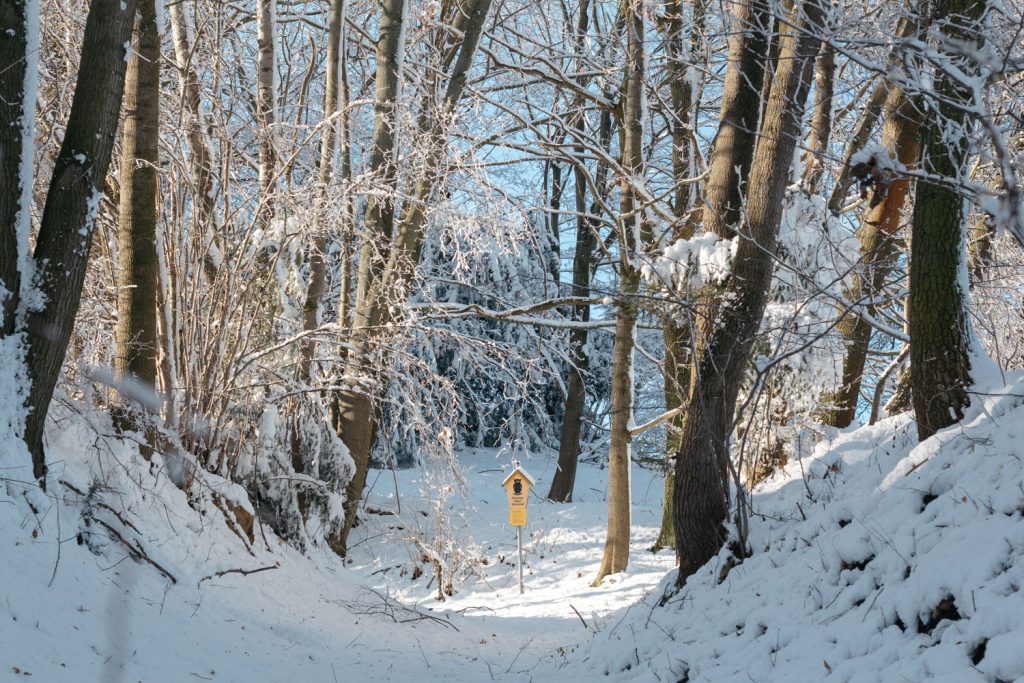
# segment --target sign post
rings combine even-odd
[[[506,491],[509,505],[510,517],[510,524],[516,528],[518,561],[517,565],[520,594],[524,592],[523,571],[522,529],[527,523],[527,505],[530,488],[535,484],[534,478],[522,468],[517,460],[512,460],[512,471],[505,479],[502,484]]]

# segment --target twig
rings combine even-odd
[[[132,557],[137,560],[143,560],[155,568],[172,582],[176,584],[177,580],[171,573],[150,557],[147,554],[137,540],[134,546],[121,534],[105,521],[95,516],[93,520],[105,528],[109,533],[113,534],[113,538],[121,543],[129,552]]]
[[[140,530],[136,527],[118,511],[113,508],[109,505],[93,496],[92,497],[65,480],[62,479],[58,481],[73,492],[86,499],[89,503],[105,509],[115,516],[123,525],[131,529],[137,533],[141,534]]]
[[[239,574],[245,576],[279,568],[279,563],[275,563],[275,564],[248,570],[240,568],[236,568],[218,571],[213,574],[204,577],[199,580],[198,584],[200,584],[204,581],[214,578],[218,578],[228,574]]]
[[[521,655],[526,648],[531,644],[535,637],[531,637],[527,642],[523,644],[516,656],[512,661],[505,673],[509,673],[514,665]]]
[[[585,629],[589,630],[589,627],[579,611],[570,603],[569,606],[576,614],[579,618],[583,625]]]

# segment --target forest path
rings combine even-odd
[[[671,551],[647,552],[658,530],[663,482],[656,473],[634,467],[634,553],[628,572],[608,578],[601,587],[592,588],[604,544],[606,471],[584,463],[580,468],[574,504],[554,504],[531,494],[525,539],[525,594],[518,593],[514,535],[501,485],[507,460],[491,451],[475,451],[460,457],[466,480],[466,503],[452,499],[444,538],[455,555],[474,562],[472,573],[455,581],[455,595],[439,603],[429,564],[423,562],[412,540],[430,519],[420,513],[434,507],[429,494],[445,484],[428,468],[371,474],[368,508],[397,510],[396,489],[402,515],[369,514],[354,532],[347,566],[326,550],[314,549],[306,556],[269,535],[247,550],[214,512],[201,513],[190,507],[183,493],[119,441],[91,462],[75,455],[91,436],[87,428],[66,429],[52,441],[57,476],[84,491],[101,472],[109,485],[100,494],[134,524],[123,531],[177,579],[173,583],[149,564],[132,561],[122,546],[87,522],[78,496],[36,499],[37,516],[28,509],[21,490],[0,487],[0,587],[0,681],[31,680],[52,683],[169,683],[207,681],[247,683],[426,682],[526,681],[556,677],[564,656],[599,628],[614,628],[615,611],[632,604],[655,587],[674,564]],[[537,491],[546,492],[550,474],[539,459],[524,464],[538,479]],[[100,509],[108,524],[121,526],[116,518]],[[425,573],[412,579],[418,565]]]
[[[612,626],[615,612],[638,601],[674,567],[673,552],[649,553],[660,526],[663,481],[657,473],[634,466],[632,555],[628,572],[607,578],[599,588],[590,586],[600,563],[606,531],[607,507],[605,496],[608,470],[582,463],[577,474],[575,502],[559,505],[544,499],[555,466],[548,460],[523,463],[538,480],[529,498],[528,525],[524,530],[524,593],[519,593],[517,582],[515,531],[509,524],[507,503],[501,484],[508,471],[507,458],[485,449],[459,455],[466,482],[466,499],[453,495],[449,508],[445,542],[480,560],[473,564],[473,575],[455,582],[455,595],[438,602],[430,565],[416,558],[408,529],[429,519],[420,513],[438,504],[431,496],[446,483],[445,477],[428,468],[383,473],[372,479],[366,506],[376,510],[397,510],[396,491],[404,513],[401,518],[370,514],[368,522],[354,533],[352,573],[359,574],[380,608],[387,601],[416,611],[405,615],[416,627],[417,649],[412,654],[423,665],[437,666],[435,660],[460,667],[453,680],[527,680],[542,663],[556,666],[566,653],[597,630]],[[425,574],[413,582],[410,569],[419,563]],[[451,628],[430,617],[444,619]]]

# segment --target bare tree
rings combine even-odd
[[[119,242],[118,301],[118,317],[116,330],[115,373],[118,378],[131,380],[154,389],[157,381],[157,300],[158,270],[156,242],[158,175],[160,40],[154,0],[139,0],[138,15],[135,24],[132,53],[126,74],[125,111],[120,179],[118,238]],[[135,407],[124,404],[116,415],[123,429],[138,429],[141,425],[132,417]]]
[[[73,104],[46,198],[33,258],[36,270],[35,285],[47,301],[44,305],[28,312],[26,318],[29,346],[27,363],[32,384],[27,403],[30,411],[26,420],[25,440],[33,459],[34,475],[43,483],[47,472],[43,442],[45,420],[75,321],[98,211],[119,118],[126,70],[125,47],[130,41],[136,6],[135,0],[93,0],[89,10]]]
[[[751,167],[750,186],[738,248],[722,293],[721,310],[710,324],[705,344],[699,347],[684,433],[676,463],[675,518],[677,552],[680,556],[679,585],[719,551],[726,537],[725,525],[729,509],[730,462],[729,444],[738,393],[765,306],[772,272],[774,252],[789,171],[798,139],[820,39],[824,5],[813,0],[796,5],[781,36],[779,58],[767,104],[756,155]]]
[[[640,261],[651,238],[651,231],[635,188],[643,176],[643,93],[645,50],[643,18],[640,5],[632,0],[624,0],[622,10],[625,21],[626,45],[623,103],[622,169],[620,178],[619,251],[619,290],[613,356],[611,399],[611,441],[609,449],[608,486],[608,526],[603,559],[594,583],[598,584],[608,575],[624,571],[628,565],[631,519],[630,471],[631,467],[631,429],[633,418],[633,359],[639,303],[637,297],[641,282]]]
[[[938,0],[929,7],[936,17],[941,39],[935,71],[934,97],[927,97],[929,116],[922,125],[921,142],[923,179],[918,182],[912,225],[908,311],[911,337],[910,366],[913,405],[921,440],[963,418],[963,410],[968,405],[971,370],[966,264],[964,199],[955,185],[961,180],[969,149],[970,110],[976,91],[963,77],[977,76],[979,70],[972,53],[962,47],[977,42],[983,35],[981,21],[986,5],[985,0]]]

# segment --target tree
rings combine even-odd
[[[359,379],[359,386],[338,393],[335,405],[336,426],[354,460],[355,473],[346,490],[346,517],[339,543],[344,546],[353,523],[366,479],[376,427],[376,401],[382,394],[380,384],[387,381],[377,370],[372,355],[387,326],[399,316],[422,251],[428,207],[438,186],[444,177],[448,132],[457,106],[462,98],[490,6],[490,0],[472,0],[464,6],[442,5],[442,24],[453,24],[460,32],[457,37],[446,31],[436,32],[432,51],[435,64],[428,74],[428,81],[416,124],[416,139],[422,146],[422,161],[413,178],[393,232],[386,218],[382,223],[368,222],[370,246],[362,250],[369,256],[366,275],[361,259],[352,330],[353,342],[347,357],[346,375]],[[383,41],[387,48],[386,60],[398,60],[402,6],[400,0],[385,0],[385,14],[392,13],[387,30],[396,33],[391,54],[392,40]],[[383,71],[378,63],[378,106],[394,111],[390,98],[392,75],[388,66]],[[388,145],[382,145],[381,152],[390,154]]]
[[[683,3],[679,0],[670,0],[666,5],[666,39],[668,43],[671,102],[674,113],[672,120],[672,168],[676,188],[672,206],[674,219],[671,237],[677,241],[693,238],[696,225],[695,214],[696,187],[692,180],[696,173],[695,157],[699,154],[692,136],[696,127],[698,106],[701,93],[686,72],[694,68],[703,46],[707,7],[705,0],[696,0],[693,5],[688,45],[684,48]],[[675,487],[673,457],[677,453],[686,415],[681,409],[688,395],[691,383],[692,319],[680,307],[669,305],[663,313],[662,329],[665,352],[663,389],[666,411],[678,410],[666,428],[666,456],[664,497],[661,530],[651,550],[657,552],[664,548],[675,548],[672,495]]]
[[[911,188],[911,179],[906,172],[914,169],[919,157],[918,133],[920,122],[920,113],[915,103],[898,87],[889,87],[882,133],[882,144],[888,154],[903,167],[906,171],[889,171],[887,159],[879,159],[868,162],[894,175],[875,187],[867,209],[863,215],[858,235],[861,246],[859,267],[854,271],[852,283],[846,297],[855,307],[863,306],[865,315],[855,309],[846,313],[837,326],[846,344],[841,384],[835,393],[823,397],[824,409],[821,415],[822,423],[838,427],[848,427],[856,415],[867,354],[873,329],[872,321],[901,248],[899,232],[904,205]]]
[[[964,200],[958,188],[971,144],[969,134],[972,123],[970,112],[977,88],[969,79],[978,77],[979,68],[972,51],[963,48],[977,43],[983,35],[981,19],[987,4],[982,0],[938,0],[929,8],[936,18],[940,40],[938,56],[934,58],[934,95],[925,95],[929,114],[922,125],[921,144],[923,178],[918,182],[912,224],[908,313],[910,328],[910,382],[919,438],[923,440],[959,420],[970,399],[968,391],[971,384],[971,336],[969,327]]]
[[[581,425],[586,399],[586,381],[589,359],[586,349],[588,331],[580,326],[570,332],[570,365],[562,421],[557,466],[548,494],[549,499],[558,502],[571,502],[580,448]],[[576,219],[575,249],[573,260],[571,296],[589,297],[593,256],[598,226],[587,215],[585,170],[574,164],[573,170]],[[579,7],[574,39],[579,62],[578,69],[583,72],[585,64],[583,49],[590,19],[590,0],[581,0]],[[583,109],[583,99],[578,95],[573,103],[577,109],[573,114],[575,127],[581,137],[585,135],[587,118]],[[609,111],[602,112],[599,136],[603,148],[610,136],[611,118]],[[590,306],[582,304],[573,307],[571,319],[585,323],[590,317]],[[583,146],[578,141],[574,152],[578,158],[583,156]],[[603,186],[603,178],[598,178],[597,187]],[[598,176],[603,173],[599,167]],[[581,78],[580,86],[585,84]]]
[[[687,420],[676,462],[675,519],[677,553],[680,557],[679,586],[718,552],[726,538],[725,525],[729,509],[730,462],[729,443],[738,392],[747,365],[766,302],[773,266],[772,256],[779,227],[784,196],[820,42],[821,28],[825,7],[815,0],[796,4],[780,37],[780,50],[755,157],[751,166],[750,185],[738,247],[720,297],[720,311],[707,324],[704,344],[698,346],[693,387],[687,405]],[[740,69],[740,62],[730,63],[730,69]]]
[[[645,51],[644,42],[644,23],[639,4],[633,0],[624,0],[622,13],[625,18],[626,56],[622,111],[623,123],[619,229],[619,291],[613,353],[611,401],[611,441],[609,449],[608,484],[608,526],[603,558],[594,585],[598,584],[608,575],[624,571],[628,565],[631,522],[630,470],[631,466],[631,430],[633,419],[633,359],[636,323],[639,311],[638,293],[641,281],[640,261],[646,244],[650,242],[650,227],[644,215],[636,189],[637,184],[643,176],[643,88]]]
[[[45,420],[75,321],[96,220],[119,118],[127,64],[125,47],[130,41],[136,6],[135,0],[92,0],[87,18],[80,64],[71,111],[49,186],[33,257],[35,272],[34,284],[46,303],[26,311],[28,346],[27,364],[31,385],[27,405],[29,412],[26,420],[25,441],[32,456],[34,476],[44,483],[47,470],[43,442]]]
[[[29,0],[4,0],[0,5],[0,63],[6,65],[0,75],[0,338],[13,335],[16,330],[24,263],[27,259],[29,226],[29,201],[31,197],[31,176],[24,170],[31,167],[33,146],[35,95],[35,67],[34,50],[30,49],[32,22],[39,18],[30,16]]]
[[[154,0],[139,0],[138,13],[135,25],[132,52],[126,75],[125,112],[120,180],[118,236],[119,248],[118,295],[115,360],[115,373],[118,378],[136,383],[152,391],[157,382],[157,300],[158,270],[156,240],[158,177],[160,39]],[[133,408],[124,404],[116,415],[122,429],[138,429],[140,425],[132,416]]]

